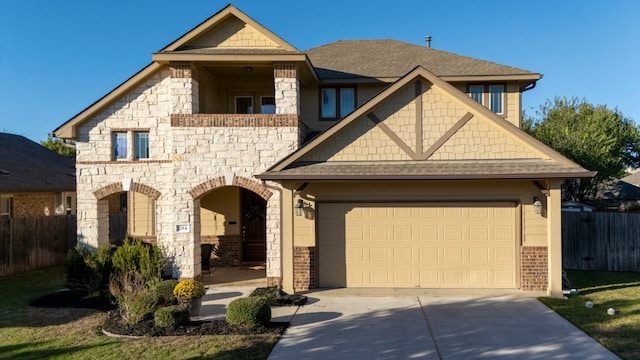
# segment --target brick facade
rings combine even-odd
[[[217,247],[215,254],[212,254],[212,266],[221,266],[226,267],[239,265],[241,261],[242,247],[242,241],[241,237],[236,235],[237,236],[201,236],[201,243],[215,244]]]
[[[56,203],[56,193],[17,193],[13,195],[13,217],[33,217],[55,215]]]
[[[294,249],[294,287],[295,291],[306,291],[317,287],[316,274],[316,264],[315,247],[297,246]]]
[[[294,114],[171,114],[171,126],[176,127],[296,127],[298,124],[298,116]]]
[[[525,291],[546,291],[548,283],[548,248],[545,246],[523,246],[521,249],[521,288]]]

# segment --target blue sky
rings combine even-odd
[[[625,116],[640,122],[640,21],[640,0],[597,1],[544,0],[528,1],[501,0],[483,1],[458,1],[398,0],[391,2],[355,1],[324,1],[238,0],[234,5],[300,50],[304,50],[341,39],[371,39],[390,38],[423,45],[425,35],[431,35],[434,48],[542,73],[544,77],[533,90],[523,94],[523,108],[530,114],[547,100],[559,96],[586,98],[589,102],[618,108]],[[104,95],[150,62],[152,53],[160,49],[227,5],[228,1],[206,0],[120,0],[98,1],[76,0],[0,0],[0,131],[23,135],[35,141],[45,140],[51,131]]]

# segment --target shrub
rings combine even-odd
[[[162,307],[157,310],[154,314],[154,322],[156,326],[165,328],[168,327],[174,327],[188,323],[190,319],[190,315],[188,309],[181,305],[174,305],[172,306]]]
[[[246,297],[232,300],[228,306],[226,317],[227,322],[232,325],[237,325],[249,327],[253,327],[261,325],[264,326],[268,325],[271,319],[271,309],[268,304],[266,299],[261,297]]]
[[[145,280],[139,273],[133,272],[123,272],[118,274],[114,274],[111,279],[109,285],[109,289],[116,300],[119,308],[122,319],[126,324],[131,325],[138,323],[148,315],[153,313],[157,308],[157,300],[154,292],[150,289]]]
[[[68,252],[64,265],[68,285],[72,287],[80,287],[90,292],[100,290],[102,294],[107,294],[108,285],[111,269],[111,260],[114,248],[111,246],[104,246],[100,247],[95,251],[77,245]]]
[[[112,260],[113,268],[116,273],[136,272],[140,274],[145,281],[152,284],[160,281],[163,267],[163,259],[158,246],[154,244],[150,245],[142,243],[139,239],[130,239],[126,238],[121,246],[117,247]]]
[[[179,282],[174,289],[173,293],[178,300],[182,301],[200,298],[205,295],[206,291],[205,286],[201,282],[194,280],[187,279]]]
[[[175,288],[179,281],[174,279],[168,279],[160,282],[153,286],[152,289],[155,295],[157,300],[158,306],[162,306],[177,305],[177,299],[173,292]]]

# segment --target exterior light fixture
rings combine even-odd
[[[304,205],[304,203],[302,199],[298,199],[294,207],[295,207],[295,212],[296,216],[302,216]]]
[[[122,181],[122,187],[123,191],[127,192],[130,191],[131,185],[132,183],[132,179],[130,178],[123,178]]]
[[[542,214],[542,204],[540,200],[536,197],[533,198],[533,203],[534,213],[538,215]]]

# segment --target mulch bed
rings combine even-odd
[[[107,312],[107,317],[101,328],[112,334],[130,336],[181,336],[214,335],[281,335],[289,324],[272,322],[266,327],[247,328],[230,325],[223,320],[205,321],[191,321],[187,324],[182,326],[167,328],[156,327],[152,318],[146,319],[134,325],[127,325],[122,322],[116,305],[101,296],[87,296],[87,291],[75,290],[64,290],[42,296],[29,304],[34,307],[55,308],[87,308]]]
[[[123,324],[117,311],[112,311],[108,313],[107,319],[101,328],[110,333],[129,336],[183,336],[206,335],[281,335],[288,325],[288,323],[278,323],[272,322],[266,327],[242,327],[230,325],[225,320],[203,321],[191,321],[186,325],[175,327],[163,328],[155,326],[153,319],[146,319],[134,325],[129,325]]]

